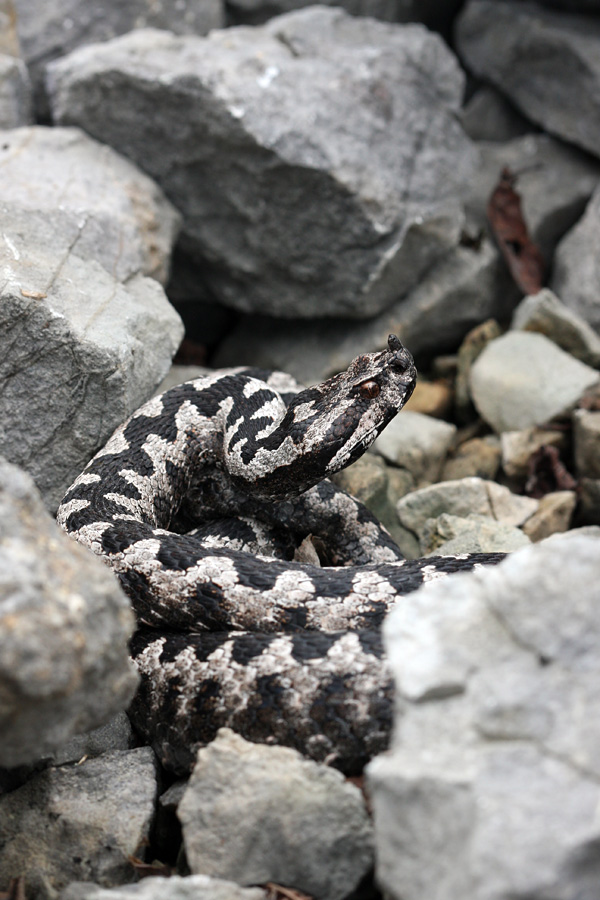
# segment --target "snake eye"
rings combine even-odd
[[[359,392],[361,397],[365,399],[374,399],[379,395],[380,391],[380,387],[378,383],[374,380],[368,380],[361,384],[359,388]]]

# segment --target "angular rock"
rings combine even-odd
[[[208,38],[178,37],[149,29],[79,50],[50,65],[48,84],[56,123],[77,124],[136,161],[157,180],[185,218],[183,247],[201,264],[208,284],[220,302],[238,309],[285,317],[345,316],[360,319],[375,315],[407,291],[436,259],[457,243],[461,222],[459,195],[472,170],[473,151],[455,116],[463,89],[463,74],[442,40],[419,25],[398,26],[348,15],[341,9],[313,7],[270,20],[264,27],[215,30]]]
[[[305,759],[289,748],[250,744],[228,729],[221,729],[213,742],[199,752],[197,763],[177,812],[182,824],[187,858],[192,871],[232,880],[245,885],[272,881],[307,893],[319,900],[341,900],[349,894],[372,865],[371,827],[360,791],[337,771]]]
[[[516,330],[534,331],[543,334],[568,353],[586,364],[596,368],[600,368],[600,335],[579,315],[565,306],[553,292],[548,289],[544,289],[537,294],[525,297],[514,312],[511,327]]]
[[[481,478],[471,477],[454,481],[440,482],[413,492],[400,499],[397,505],[397,511],[401,524],[420,537],[428,519],[435,519],[445,513],[455,516],[467,516],[475,514],[489,517],[507,525],[517,527],[523,524],[538,508],[538,500],[513,494],[506,488],[492,481],[485,481]]]
[[[429,482],[437,480],[457,430],[455,425],[416,412],[404,411],[401,416],[395,417],[373,444],[373,450],[392,463],[408,470],[418,483]]]
[[[507,166],[517,177],[515,188],[521,198],[522,211],[530,236],[540,248],[547,264],[551,262],[555,248],[559,241],[581,216],[600,179],[600,163],[579,150],[545,134],[528,134],[504,143],[481,142],[477,145],[479,152],[479,163],[469,189],[465,205],[468,216],[481,228],[488,227],[486,207],[491,194],[496,187],[503,167]]]
[[[600,277],[597,264],[597,236],[600,225],[600,187],[594,193],[582,217],[561,241],[556,251],[552,277],[550,286],[568,308],[588,322],[595,330],[600,330],[600,313],[598,309],[598,298],[600,291]]]
[[[463,517],[443,514],[436,519],[428,519],[421,530],[420,549],[424,556],[451,555],[466,553],[512,552],[530,543],[529,538],[518,528],[495,521],[485,516],[473,514]]]
[[[443,419],[451,415],[453,402],[453,393],[451,383],[447,380],[426,381],[420,378],[410,399],[408,407],[409,411],[419,413],[437,418]]]
[[[408,596],[390,615],[383,630],[403,710],[392,752],[378,757],[368,766],[368,781],[373,802],[378,853],[378,880],[390,900],[454,899],[488,900],[520,896],[536,900],[596,896],[600,865],[595,849],[600,839],[600,826],[596,813],[600,797],[600,767],[596,750],[600,734],[597,683],[600,653],[600,604],[597,538],[566,538],[518,550],[497,567],[435,583]]]
[[[164,283],[168,279],[171,249],[179,229],[180,217],[155,183],[127,160],[105,145],[99,143],[77,129],[33,126],[0,133],[0,169],[3,184],[2,201],[36,213],[42,213],[52,220],[56,212],[68,215],[79,223],[70,250],[80,256],[98,262],[116,279],[124,282],[136,274],[148,275]]]
[[[127,0],[126,4],[118,0],[104,0],[99,7],[81,0],[15,0],[18,32],[24,57],[32,76],[37,96],[38,111],[43,117],[47,112],[47,100],[44,89],[44,71],[47,63],[82,45],[104,41],[138,28],[150,27],[166,29],[178,34],[205,34],[212,28],[221,27],[224,23],[224,0],[204,0],[191,4],[182,4],[174,0]]]
[[[541,334],[512,331],[489,343],[475,361],[470,373],[470,389],[474,404],[482,418],[498,433],[520,430],[544,423],[571,410],[585,390],[597,383],[600,377],[598,372],[570,356]]]
[[[71,736],[101,725],[131,700],[137,681],[128,656],[127,643],[134,626],[130,605],[112,573],[101,562],[61,532],[46,511],[30,477],[16,467],[0,461],[0,699],[0,766],[12,767],[34,761],[61,747]]]
[[[471,139],[475,141],[491,141],[503,143],[531,132],[532,126],[509,102],[502,94],[489,85],[484,84],[476,90],[461,110],[460,119],[464,129]]]
[[[85,758],[94,758],[108,752],[129,750],[135,746],[136,742],[131,724],[126,713],[121,711],[103,726],[83,734],[76,735],[52,753],[50,758],[53,765],[58,766],[78,762]]]
[[[595,18],[550,11],[530,2],[505,2],[501,0],[468,0],[457,21],[456,36],[458,51],[471,71],[497,87],[531,120],[550,132],[598,156],[600,145],[600,59],[597,48],[600,37],[600,22]]]
[[[90,879],[106,886],[132,881],[135,872],[129,857],[143,854],[152,823],[157,789],[156,762],[152,751],[145,747],[123,752],[114,752],[78,765],[47,769],[15,791],[0,798],[0,842],[3,849],[0,858],[0,889],[6,889],[11,878],[22,876],[29,890],[40,900],[55,900],[59,891],[72,881]]]
[[[192,875],[187,877],[173,876],[168,878],[158,877],[147,877],[137,884],[129,884],[121,888],[115,887],[106,889],[94,884],[79,882],[69,885],[60,895],[59,900],[268,900],[267,894],[262,888],[243,888],[233,882],[215,879],[205,875]]]
[[[501,459],[501,450],[497,436],[490,435],[483,438],[475,438],[462,442],[446,461],[442,470],[441,477],[442,481],[456,480],[468,477],[477,477],[492,481],[497,473]]]
[[[577,502],[577,494],[573,491],[566,490],[549,493],[540,498],[538,510],[523,524],[523,531],[533,543],[543,540],[554,534],[566,532],[569,527]]]
[[[57,210],[51,215],[0,203],[0,259],[4,275],[0,298],[2,317],[0,324],[0,376],[4,384],[0,400],[0,445],[6,457],[31,472],[49,508],[54,510],[69,485],[118,425],[149,396],[167,370],[183,333],[181,323],[156,280],[134,276],[123,286],[96,262],[78,255],[77,241],[85,223],[73,214]]]
[[[596,479],[600,478],[600,411],[592,411],[581,409],[574,411],[573,421],[574,427],[574,449],[576,470],[579,475]]]
[[[31,88],[27,69],[23,61],[15,57],[0,52],[0,129],[10,129],[29,124],[32,120],[31,97]]]
[[[221,345],[215,359],[215,365],[250,364],[289,371],[303,383],[316,383],[343,369],[360,353],[386,347],[388,333],[396,333],[414,354],[439,352],[443,349],[454,349],[469,330],[489,316],[508,317],[518,296],[508,282],[497,250],[485,237],[478,246],[460,246],[451,251],[427,273],[415,288],[387,311],[367,322],[358,324],[346,320],[318,322],[295,321],[292,328],[289,323],[261,317],[244,318]]]

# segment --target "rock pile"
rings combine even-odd
[[[0,746],[0,893],[12,900],[282,899],[277,884],[315,898],[413,900],[599,898],[597,720],[600,486],[600,271],[597,260],[600,207],[600,23],[595,0],[467,0],[466,4],[383,0],[347,0],[312,6],[305,0],[213,0],[200,3],[0,0],[0,377]],[[50,518],[65,489],[118,424],[160,386],[193,377],[198,369],[170,366],[185,326],[195,356],[216,366],[248,364],[283,369],[310,385],[397,333],[415,355],[422,376],[411,402],[366,455],[335,479],[379,516],[408,557],[479,551],[516,551],[494,570],[432,583],[405,599],[386,623],[385,639],[397,687],[397,719],[391,749],[367,768],[368,803],[357,785],[285,748],[252,745],[225,729],[201,752],[189,782],[175,782],[133,732],[125,711],[137,684],[125,647],[135,623],[113,574],[59,532]],[[545,272],[534,292],[517,287],[505,263],[507,251],[517,272],[528,240],[538,248]],[[508,204],[490,226],[489,204],[504,168],[511,173]]]

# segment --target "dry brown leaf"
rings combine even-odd
[[[268,893],[267,896],[269,900],[315,900],[310,896],[305,894],[295,889],[282,886],[272,882],[268,882],[264,886]]]
[[[503,167],[499,181],[488,201],[487,214],[492,230],[515,282],[525,294],[536,294],[543,287],[545,264],[540,251],[530,238],[522,210],[520,195],[515,191],[516,175],[507,167]]]

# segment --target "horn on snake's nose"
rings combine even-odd
[[[397,336],[391,333],[388,337],[388,347],[395,355],[390,364],[395,368],[403,372],[415,365],[412,355],[403,345]]]

